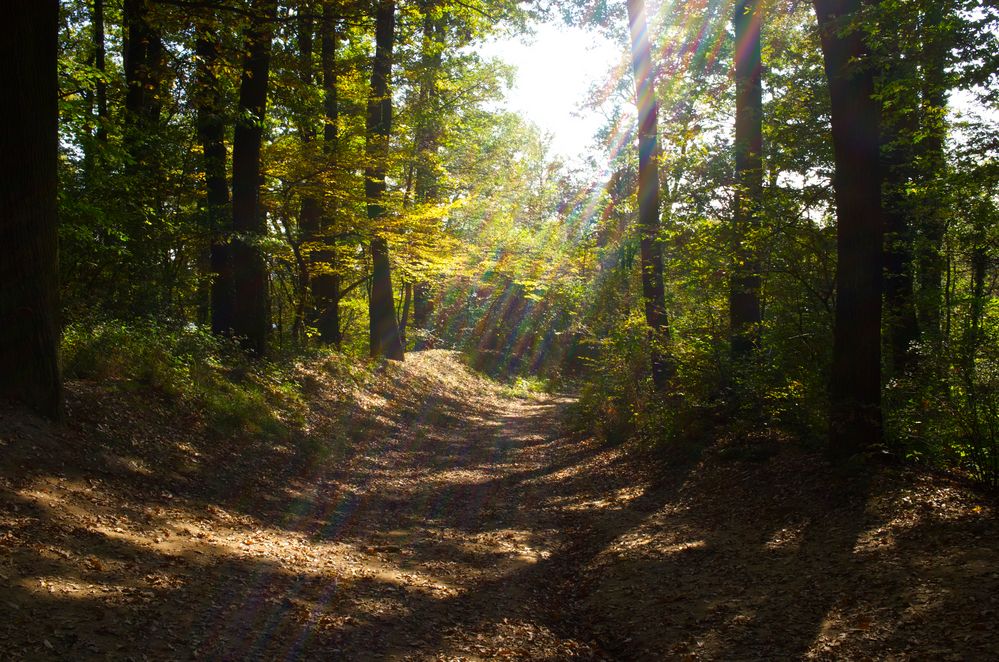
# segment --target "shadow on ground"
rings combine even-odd
[[[843,659],[894,658],[983,659],[996,656],[999,562],[994,504],[947,480],[913,473],[841,471],[788,444],[763,461],[735,461],[712,447],[694,464],[662,464],[564,432],[565,398],[516,398],[466,369],[448,352],[425,352],[392,371],[337,419],[350,441],[350,451],[301,458],[289,447],[245,442],[243,451],[210,452],[210,442],[165,413],[138,422],[163,421],[152,443],[136,443],[142,426],[110,415],[101,427],[49,426],[8,410],[0,421],[7,455],[0,484],[0,585],[6,618],[0,625],[0,658],[267,659]],[[104,415],[101,402],[82,392],[90,423]],[[193,447],[203,461],[184,464]]]

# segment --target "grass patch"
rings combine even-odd
[[[93,380],[124,390],[151,390],[171,403],[186,407],[198,413],[212,432],[224,436],[247,434],[282,439],[305,427],[307,408],[300,379],[291,363],[285,368],[269,361],[251,360],[231,341],[220,339],[193,325],[175,327],[151,322],[100,321],[95,323],[74,323],[64,331],[62,347],[63,370],[67,378]]]
[[[517,377],[507,384],[503,385],[502,390],[503,394],[509,397],[525,399],[551,392],[551,386],[545,379],[534,376],[527,377]]]

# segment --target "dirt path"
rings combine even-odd
[[[352,415],[355,449],[347,461],[282,472],[285,480],[262,491],[245,474],[262,468],[240,456],[237,463],[205,485],[180,476],[172,481],[155,470],[156,448],[129,455],[118,448],[74,455],[65,448],[65,438],[79,434],[28,420],[12,427],[10,446],[20,437],[35,445],[21,457],[24,476],[9,464],[2,480],[4,539],[0,576],[8,619],[0,625],[0,657],[24,658],[243,659],[557,659],[601,656],[574,617],[565,551],[573,547],[573,513],[600,492],[599,483],[575,483],[586,458],[599,454],[593,443],[566,439],[561,412],[569,401],[552,397],[517,397],[467,371],[454,354],[434,352],[414,355],[388,382],[398,387],[360,394],[360,410]],[[125,421],[103,422],[96,428],[125,427]]]
[[[553,398],[516,399],[502,394],[494,384],[482,383],[477,393],[448,394],[423,402],[419,413],[410,409],[404,424],[388,422],[385,435],[368,444],[341,473],[319,483],[312,498],[322,526],[312,536],[361,552],[347,555],[343,571],[348,578],[350,607],[346,626],[333,633],[327,646],[351,659],[422,658],[492,659],[497,657],[562,658],[588,652],[588,642],[578,640],[563,607],[551,592],[554,582],[545,576],[549,558],[567,543],[557,502],[563,490],[551,490],[552,475],[561,464],[570,464],[558,412],[567,402]]]
[[[303,464],[284,446],[214,449],[169,415],[137,423],[79,385],[69,389],[90,414],[76,427],[50,427],[9,414],[0,417],[5,452],[0,494],[0,659],[254,659],[443,660],[512,659],[999,659],[995,633],[999,604],[999,538],[993,504],[943,479],[886,473],[858,476],[835,471],[814,456],[780,445],[734,460],[723,444],[695,461],[645,467],[643,461],[565,432],[566,398],[517,396],[467,371],[453,354],[428,351],[390,368],[376,388],[363,388],[343,424],[351,434],[353,454]],[[199,460],[168,464],[166,445]],[[142,434],[153,425],[165,432],[153,443]]]

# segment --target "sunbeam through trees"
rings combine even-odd
[[[999,657],[999,524],[999,8],[982,0],[121,0],[11,0],[0,66],[0,399],[0,659],[991,659]]]

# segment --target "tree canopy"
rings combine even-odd
[[[996,53],[996,8],[976,0],[816,0],[813,7],[776,0],[717,0],[537,3],[436,1],[360,3],[278,0],[191,3],[184,0],[63,0],[57,29],[59,271],[62,324],[138,317],[169,325],[204,327],[262,358],[319,347],[402,360],[406,351],[435,347],[461,348],[484,370],[507,376],[531,373],[581,390],[581,412],[597,427],[667,443],[704,411],[740,424],[794,427],[799,435],[827,438],[832,452],[931,459],[995,482],[999,393],[995,384]],[[536,20],[561,21],[617,39],[622,57],[594,75],[592,106],[603,108],[608,121],[595,140],[605,153],[601,178],[554,158],[537,127],[499,106],[513,73],[504,63],[479,56],[479,46],[495,36],[523,32]]]

